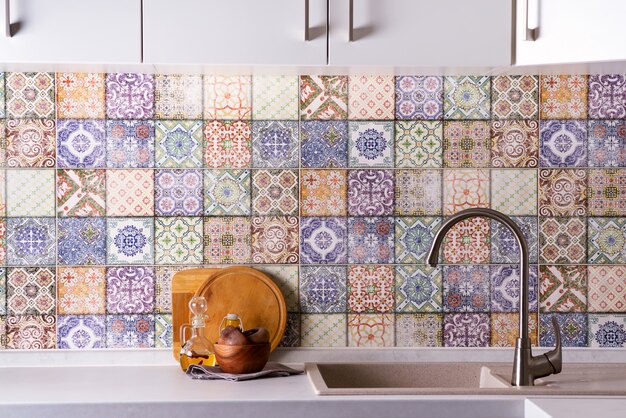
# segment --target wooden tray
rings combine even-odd
[[[287,315],[284,297],[276,284],[265,274],[252,268],[236,266],[222,269],[210,269],[200,268],[182,271],[175,274],[172,280],[172,294],[173,354],[177,361],[180,348],[179,331],[181,324],[190,322],[190,315],[187,302],[195,295],[207,298],[208,306],[206,325],[206,335],[211,343],[216,342],[219,335],[219,325],[226,313],[237,313],[242,319],[245,328],[266,327],[270,333],[271,351],[277,347],[284,333]]]

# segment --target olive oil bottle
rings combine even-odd
[[[193,297],[189,303],[190,312],[193,314],[191,324],[183,324],[180,329],[181,351],[180,349],[179,359],[182,370],[186,371],[190,364],[195,364],[209,366],[215,366],[216,363],[215,356],[211,349],[212,347],[205,335],[205,326],[206,312],[208,308],[206,299],[203,297]],[[189,339],[185,339],[186,329],[191,329],[191,335]]]

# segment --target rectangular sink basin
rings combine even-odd
[[[512,365],[500,363],[312,363],[308,363],[304,366],[317,395],[490,395],[583,395],[626,396],[626,365],[618,364],[581,364],[563,365],[563,373],[536,380],[534,387],[514,387],[510,384]]]

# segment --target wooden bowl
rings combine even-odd
[[[267,343],[240,345],[232,345],[214,344],[214,350],[217,363],[222,370],[227,373],[238,374],[253,373],[261,371],[269,359],[271,346],[268,341]]]

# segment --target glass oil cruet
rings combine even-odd
[[[212,345],[205,335],[205,320],[207,317],[206,313],[208,306],[206,299],[201,296],[194,296],[189,303],[189,308],[192,315],[191,324],[183,324],[180,328],[180,335],[181,347],[179,357],[180,364],[183,371],[186,371],[189,365],[194,364],[209,366],[214,366],[216,362],[214,353],[212,351]],[[191,329],[191,338],[185,339],[186,330]]]

